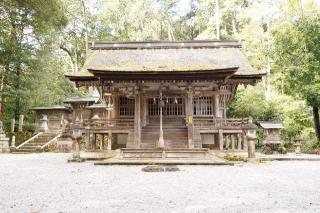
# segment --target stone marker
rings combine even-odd
[[[0,153],[8,153],[10,152],[9,143],[9,138],[7,138],[3,130],[3,124],[1,120],[0,122]]]
[[[24,119],[24,115],[19,115],[18,131],[18,132],[22,132],[23,128]]]

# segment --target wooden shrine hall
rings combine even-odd
[[[236,41],[208,41],[180,41],[124,42],[90,42],[90,52],[86,60],[82,71],[65,75],[79,87],[84,86],[90,88],[94,87],[98,89],[102,102],[99,106],[104,113],[95,113],[83,123],[89,133],[88,146],[93,146],[89,135],[105,134],[109,136],[108,148],[117,147],[134,150],[167,149],[215,149],[219,150],[230,149],[239,150],[247,148],[243,135],[243,126],[248,120],[244,118],[234,119],[227,118],[227,108],[236,93],[238,84],[253,85],[263,77],[264,73],[253,70],[246,57],[241,50],[241,44]]]

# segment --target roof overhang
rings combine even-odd
[[[101,70],[88,70],[93,74],[100,77],[102,81],[103,79],[113,80],[202,80],[219,79],[223,80],[232,76],[238,70],[238,66],[225,69],[208,70],[180,71],[163,71],[159,72],[153,71],[122,71],[118,72]]]

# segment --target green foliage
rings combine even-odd
[[[228,154],[224,157],[225,160],[230,161],[245,161],[244,157],[236,155],[232,155]]]
[[[310,106],[319,106],[320,104],[320,47],[320,13],[309,16],[303,16],[293,21],[281,23],[276,28],[273,33],[274,37],[274,52],[275,68],[284,74],[285,81],[285,91],[290,94],[305,99]]]
[[[277,153],[283,154],[287,154],[287,150],[284,146],[280,146],[277,151],[279,152]]]
[[[306,105],[304,101],[295,100],[295,99],[289,96],[280,94],[275,92],[272,93],[270,99],[266,100],[264,93],[264,88],[262,84],[258,84],[257,86],[239,87],[238,92],[235,98],[231,104],[229,108],[229,116],[234,117],[238,117],[242,118],[252,116],[254,120],[278,120],[283,122],[284,126],[282,133],[283,139],[287,142],[291,142],[296,135],[299,134],[310,132],[314,134],[312,116],[311,109]],[[264,140],[261,132],[258,136],[259,142]],[[313,135],[308,134],[309,138]]]

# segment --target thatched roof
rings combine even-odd
[[[142,73],[149,74],[189,72],[204,72],[212,74],[216,73],[220,73],[225,70],[233,71],[235,77],[245,78],[246,76],[251,77],[260,78],[264,73],[256,71],[251,67],[246,57],[241,50],[241,44],[235,41],[205,41],[157,42],[91,42],[91,52],[85,63],[83,68],[84,72],[67,75],[72,80],[82,79],[86,80],[95,79],[89,74],[100,75],[113,73],[113,75],[117,73],[121,75],[126,74]]]
[[[284,128],[282,122],[278,121],[258,121],[258,123],[257,121],[258,125],[264,129],[280,129]]]
[[[98,102],[100,98],[95,96],[84,96],[82,97],[71,97],[67,98],[62,102],[67,103],[78,103],[83,102],[96,103]]]
[[[70,109],[64,106],[56,105],[54,106],[44,106],[34,107],[31,109],[37,111],[42,110],[68,110]]]

